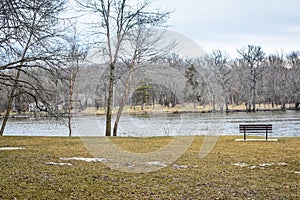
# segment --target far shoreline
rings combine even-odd
[[[176,108],[178,107],[172,108],[164,108],[162,107],[158,109],[147,108],[143,110],[137,109],[127,109],[123,111],[122,115],[131,115],[135,116],[152,115],[178,114],[200,114],[217,113],[221,114],[242,113],[247,113],[272,112],[278,112],[295,111],[299,111],[300,109],[290,107],[283,110],[280,108],[264,108],[262,106],[255,111],[255,112],[244,109],[239,108],[235,108],[223,111],[217,110],[214,111],[210,109],[194,109]],[[43,112],[24,112],[20,113],[16,112],[11,112],[9,118],[14,119],[18,119],[41,118],[67,118],[67,115],[63,114],[59,116],[52,116],[47,113]],[[84,110],[80,111],[76,111],[73,113],[75,117],[86,116],[105,116],[105,109],[98,109],[91,107],[89,107]],[[113,114],[114,116],[117,112],[118,107],[113,108]],[[4,113],[0,113],[0,119],[4,119]]]

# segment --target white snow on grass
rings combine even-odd
[[[67,161],[78,161],[93,162],[100,162],[107,161],[107,159],[105,158],[90,158],[76,157],[73,157],[69,158],[60,158],[60,160]]]
[[[168,166],[164,163],[158,161],[154,161],[152,162],[144,162],[144,164],[152,166],[159,166],[166,167]]]
[[[275,163],[271,162],[273,163],[264,163],[256,165],[250,165],[246,163],[235,163],[232,165],[242,167],[247,167],[249,169],[256,169],[254,168],[265,169],[266,167],[275,166],[273,165],[282,166],[286,166],[289,164],[282,162]]]
[[[70,163],[61,163],[49,162],[44,163],[47,165],[56,165],[63,166],[67,165],[68,166],[72,166],[72,164]]]
[[[174,164],[173,167],[175,169],[188,169],[189,167],[190,166],[184,165],[178,165]]]
[[[274,163],[280,166],[287,166],[289,164],[285,163]]]
[[[65,157],[61,157],[60,160],[67,161],[75,161],[94,162],[107,162],[112,161],[111,159],[103,158],[92,158],[74,157],[67,158]],[[148,162],[142,162],[133,164],[129,163],[127,163],[124,165],[128,168],[132,168],[136,166],[145,165],[162,167],[166,167],[170,166],[165,163],[158,161],[150,161]],[[198,166],[196,165],[191,166],[185,165],[180,165],[172,164],[174,165],[169,165],[171,166],[175,169],[183,169],[198,168]],[[68,165],[72,166],[72,164],[70,163],[62,163],[48,162],[45,164],[52,165]],[[117,169],[123,167],[122,164],[117,163],[113,163],[114,167],[113,169]]]
[[[3,150],[23,150],[26,148],[20,147],[0,147],[0,151]]]
[[[274,164],[263,163],[258,165],[260,166],[258,167],[268,167],[273,165]]]
[[[245,167],[250,166],[246,163],[235,163],[232,165],[241,167]]]

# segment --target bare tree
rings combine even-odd
[[[0,19],[1,23],[0,30],[0,84],[10,88],[10,93],[5,116],[1,128],[0,134],[2,136],[11,110],[14,97],[24,94],[31,96],[37,102],[37,95],[43,91],[39,84],[34,84],[30,81],[39,82],[39,81],[31,69],[38,68],[51,72],[50,68],[58,65],[62,59],[64,49],[62,44],[63,42],[60,29],[63,27],[60,23],[58,16],[64,9],[65,0],[51,0],[29,1],[19,0],[13,1],[9,0],[5,0],[0,3],[1,10]],[[28,76],[28,80],[23,78]]]
[[[238,52],[243,58],[246,62],[245,64],[246,64],[250,71],[250,75],[249,80],[250,80],[249,85],[250,83],[251,92],[250,90],[251,95],[252,111],[255,112],[256,110],[257,87],[258,77],[262,72],[263,71],[262,64],[264,57],[265,54],[259,46],[248,45],[248,47],[240,50],[238,50]]]
[[[83,63],[87,56],[88,49],[79,44],[79,37],[75,27],[74,28],[74,32],[73,36],[69,38],[69,52],[68,59],[69,57],[68,64],[67,62],[68,66],[65,70],[67,72],[67,76],[69,76],[65,79],[67,80],[68,92],[68,105],[67,109],[68,123],[69,137],[73,136],[72,135],[72,128],[71,123],[73,106],[74,106],[73,98],[75,82],[77,78],[80,68],[83,64]]]
[[[171,50],[175,48],[176,43],[168,43],[164,44],[165,36],[165,32],[154,28],[148,28],[140,24],[138,28],[129,32],[124,39],[126,39],[122,46],[123,47],[120,52],[120,57],[123,62],[127,68],[126,72],[124,73],[125,77],[124,87],[123,91],[122,96],[119,103],[119,107],[114,125],[113,132],[113,136],[117,136],[118,125],[122,114],[123,109],[130,93],[136,73],[140,71],[146,71],[145,68],[150,68],[151,64],[165,57]]]
[[[106,110],[106,136],[111,136],[112,103],[113,99],[116,69],[118,61],[120,57],[120,52],[121,46],[129,32],[139,27],[139,26],[150,27],[154,25],[162,24],[168,18],[169,12],[161,12],[151,9],[151,0],[138,1],[135,5],[127,0],[87,0],[81,1],[77,0],[78,4],[87,11],[93,13],[98,17],[98,21],[93,24],[94,30],[94,34],[102,36],[104,45],[105,45],[105,52],[109,68],[109,73],[108,90]]]
[[[289,90],[291,93],[290,97],[295,104],[295,108],[298,109],[299,109],[300,101],[300,77],[300,52],[298,51],[293,51],[287,55],[287,66],[289,73],[288,71]]]
[[[202,98],[204,101],[204,105],[208,103],[208,102],[211,104],[212,108],[212,112],[216,112],[216,104],[219,96],[220,90],[216,81],[214,75],[213,71],[211,70],[213,63],[212,59],[209,55],[205,55],[205,56],[198,60],[198,65],[199,79],[200,87],[199,87]]]
[[[266,73],[267,75],[265,80],[267,87],[266,86],[267,91],[265,91],[265,94],[267,94],[268,102],[270,102],[273,108],[275,107],[275,104],[281,103],[282,109],[285,109],[285,104],[287,97],[287,74],[287,68],[286,63],[283,57],[283,55],[275,54],[273,55],[269,55],[266,59],[265,63],[266,67]]]
[[[225,108],[227,112],[228,110],[228,105],[229,99],[228,95],[230,91],[230,81],[232,77],[230,65],[228,65],[228,56],[226,53],[219,50],[217,50],[212,52],[211,58],[213,62],[213,65],[209,68],[213,71],[214,77],[217,83],[221,88],[221,95],[222,99],[221,101],[225,103]],[[223,112],[223,104],[222,102],[220,108],[221,112]]]

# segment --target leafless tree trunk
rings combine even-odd
[[[12,88],[10,93],[9,98],[7,105],[6,110],[2,123],[0,132],[0,136],[3,136],[6,125],[9,118],[9,115],[12,109],[12,106],[15,95],[15,91],[17,87],[17,83],[16,81]],[[18,69],[16,79],[19,80],[20,76],[20,72]]]
[[[73,97],[75,82],[77,78],[80,68],[83,63],[82,62],[86,59],[88,50],[88,48],[82,48],[84,47],[79,45],[79,41],[78,35],[76,31],[76,28],[74,28],[74,34],[70,39],[70,47],[69,60],[68,64],[70,65],[67,69],[67,73],[69,74],[68,81],[69,90],[68,101],[68,109],[67,113],[68,119],[68,123],[69,137],[73,136],[72,135],[72,126],[71,122],[72,118],[73,100]]]
[[[71,71],[70,76],[70,83],[69,92],[68,107],[68,123],[69,137],[73,136],[72,135],[72,129],[71,122],[72,116],[71,112],[73,103],[72,96],[73,98],[74,81],[73,71],[72,73]]]
[[[125,103],[127,99],[130,92],[131,78],[132,80],[133,66],[135,64],[131,63],[129,71],[127,76],[124,90],[123,95],[120,102],[119,107],[116,118],[114,125],[113,132],[113,136],[117,136],[118,127],[121,116],[125,105]]]
[[[17,69],[17,73],[14,84],[13,85],[10,93],[9,100],[7,106],[5,115],[1,126],[0,135],[1,137],[4,133],[4,131],[11,111],[14,98],[16,94],[15,93],[16,90],[18,86],[18,80],[19,82],[21,72],[20,69]],[[30,25],[30,31],[28,39],[22,53],[20,60],[24,60],[26,56],[27,52],[32,41],[31,41],[33,34],[35,23],[36,17],[36,13],[34,13],[32,22]],[[20,66],[22,67],[23,63],[24,62],[20,62]],[[16,20],[18,20],[17,18]]]

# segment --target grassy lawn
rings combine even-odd
[[[146,173],[127,173],[112,169],[100,162],[70,161],[61,161],[60,157],[83,157],[88,158],[92,157],[79,138],[41,137],[0,137],[0,147],[26,147],[22,150],[0,151],[0,199],[300,199],[300,174],[295,172],[300,172],[300,138],[281,138],[279,142],[234,142],[235,137],[227,136],[220,138],[214,149],[205,158],[200,159],[198,154],[204,137],[196,137],[190,148],[174,163],[157,171]],[[167,144],[173,138],[165,137],[159,138],[111,138],[113,143],[126,151],[137,152],[147,152],[155,150]],[[67,162],[73,165],[48,165],[47,162],[54,162],[58,163]],[[247,163],[246,167],[235,166],[239,163]],[[181,168],[173,166],[187,166]],[[272,164],[269,166],[261,164]]]

